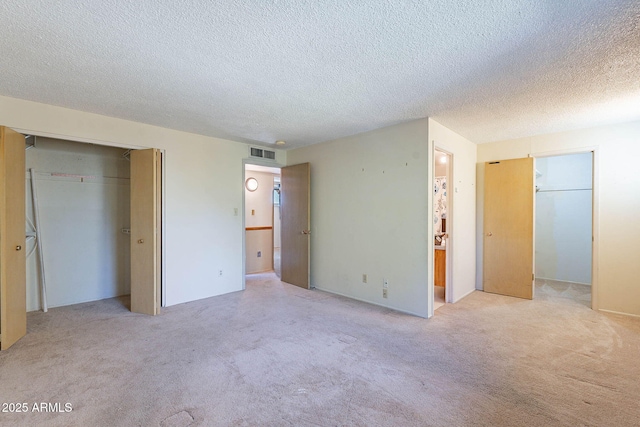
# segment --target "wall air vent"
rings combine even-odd
[[[250,157],[267,159],[270,160],[275,160],[275,151],[268,150],[254,147],[250,147]]]
[[[275,160],[275,152],[273,151],[267,150],[263,150],[264,158],[267,159]]]

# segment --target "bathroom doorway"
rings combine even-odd
[[[446,304],[447,299],[447,288],[450,288],[450,257],[447,256],[450,229],[452,225],[450,219],[451,201],[451,197],[448,197],[448,186],[451,181],[451,165],[452,155],[436,148],[434,158],[435,165],[434,170],[434,191],[433,195],[434,209],[433,221],[434,241],[434,311]]]
[[[584,152],[541,157],[536,157],[535,205],[535,297],[562,298],[571,299],[589,307],[592,305],[593,229],[593,152]]]

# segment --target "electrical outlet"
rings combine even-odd
[[[383,298],[388,298],[388,289],[384,288],[386,289],[383,289]]]
[[[383,279],[383,289],[388,289],[388,284],[389,284],[387,279]]]
[[[219,270],[219,276],[222,276],[223,274],[223,270]]]
[[[261,256],[261,251],[258,251],[257,253],[257,257],[260,258]]]
[[[234,216],[238,216],[238,208],[234,208]]]
[[[368,274],[363,274],[362,277],[362,283],[367,283],[368,278],[367,275]]]

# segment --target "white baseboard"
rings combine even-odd
[[[454,304],[458,302],[471,294],[476,291],[478,291],[478,289],[473,289],[471,290],[454,301],[452,303]]]
[[[554,282],[569,283],[578,284],[587,286],[591,286],[591,283],[585,283],[573,281],[562,280],[550,278],[540,277],[536,277],[536,279],[545,280],[556,281]]]
[[[315,289],[332,294],[341,296],[347,298],[362,302],[380,307],[386,308],[406,314],[426,319],[428,316],[401,309],[391,306],[385,305],[375,302],[355,297],[331,290],[326,289],[316,286]]]
[[[603,309],[599,309],[597,310],[603,312],[607,313],[620,315],[637,318],[640,318],[640,315],[633,314],[629,313],[615,311],[611,310]]]

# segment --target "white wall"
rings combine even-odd
[[[288,164],[311,162],[311,277],[312,285],[317,288],[427,317],[428,280],[433,271],[428,267],[430,255],[429,248],[433,243],[432,227],[433,213],[431,180],[433,160],[429,158],[429,139],[438,147],[453,154],[453,179],[458,192],[453,194],[455,235],[452,247],[455,283],[453,301],[458,300],[475,289],[475,179],[476,145],[430,119],[422,119],[288,152]],[[388,300],[381,297],[384,278],[389,280]],[[362,274],[367,274],[369,283],[362,283]]]
[[[535,265],[536,277],[564,281],[591,284],[592,202],[592,153],[587,153],[537,158],[536,169],[542,174],[535,180],[538,191],[536,195],[535,236]]]
[[[274,185],[273,183],[274,175],[271,173],[247,170],[245,174],[245,179],[254,178],[258,181],[258,188],[253,192],[245,189],[245,227],[257,227],[272,226],[273,213],[272,210],[272,198]]]
[[[264,272],[273,270],[273,255],[272,230],[252,230],[250,231],[246,231],[246,241],[245,245],[246,257],[246,274],[250,274]],[[261,256],[257,256],[259,252]]]
[[[275,204],[273,208],[274,222],[273,230],[274,248],[281,248],[281,229],[280,210],[280,206]]]
[[[281,217],[279,200],[276,200],[274,194],[273,207],[273,240],[274,248],[281,248]],[[280,189],[281,180],[281,176],[279,172],[278,174],[274,174],[274,186],[277,185]]]
[[[427,225],[433,208],[427,203],[429,162],[427,147],[427,120],[425,119],[289,151],[288,164],[311,162],[311,283],[317,288],[423,316],[427,316],[427,240],[434,237],[428,233]],[[389,281],[388,299],[382,298],[383,278]],[[368,283],[362,283],[362,274],[368,274]]]
[[[553,153],[563,150],[588,151],[595,147],[596,151],[595,158],[594,191],[597,196],[594,219],[595,235],[593,284],[597,285],[594,297],[595,306],[600,309],[640,316],[640,287],[637,282],[640,275],[640,264],[637,260],[640,249],[640,205],[638,195],[640,191],[640,170],[637,163],[640,158],[640,122],[627,123],[498,142],[478,145],[478,162],[525,157],[530,154]],[[479,185],[478,234],[482,234],[482,189]],[[478,163],[479,184],[483,177],[483,163]],[[478,239],[478,258],[482,260],[482,240]],[[478,279],[482,277],[481,261],[478,265]]]
[[[124,149],[38,138],[36,147],[26,151],[26,167],[35,169],[39,209],[40,227],[46,272],[48,306],[54,307],[124,295],[130,293],[130,236],[121,232],[121,228],[129,228],[129,162],[122,156]],[[36,251],[27,259],[27,311],[40,310],[40,272]],[[34,215],[31,194],[31,179],[27,173],[27,217],[33,221]],[[29,240],[26,250],[31,251],[35,245],[35,241]],[[60,175],[83,175],[89,177],[82,178]]]
[[[272,199],[274,184],[274,174],[247,170],[245,174],[245,179],[254,178],[258,181],[258,188],[252,192],[245,189],[245,224],[246,228],[255,227],[272,227],[273,221],[273,203]],[[268,271],[273,269],[273,230],[250,230],[246,232],[246,274]],[[261,256],[257,257],[259,251]]]
[[[452,269],[451,273],[452,281],[448,289],[452,289],[451,301],[456,302],[475,290],[476,248],[476,179],[477,145],[438,123],[434,119],[429,119],[429,138],[435,147],[452,154],[451,177],[451,182],[448,183],[447,200],[449,211],[447,225],[449,236],[447,243],[447,257],[450,257]]]
[[[447,163],[442,163],[438,160],[443,156],[447,155],[443,152],[441,152],[436,150],[435,157],[435,175],[436,177],[440,177],[447,176],[448,172],[448,168],[449,164]],[[438,123],[432,120],[430,120],[434,123]]]
[[[242,225],[243,159],[248,157],[248,146],[242,143],[204,136],[53,106],[0,96],[0,124],[22,131],[65,139],[100,143],[106,145],[146,148],[154,147],[165,150],[165,257],[166,303],[171,305],[230,292],[241,290],[243,281]],[[277,163],[286,164],[286,153],[275,149]],[[216,273],[220,270],[224,271],[221,276]]]

